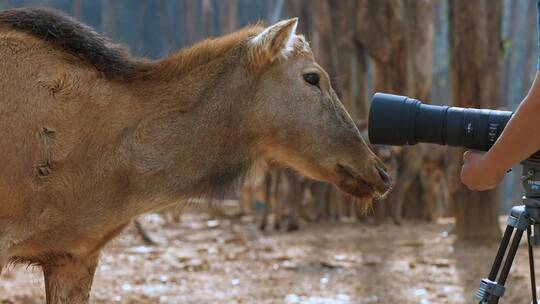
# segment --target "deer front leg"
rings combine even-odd
[[[89,297],[94,275],[98,263],[99,253],[90,257],[80,260],[76,259],[67,261],[60,264],[47,264],[42,267],[44,272],[46,295],[46,304],[85,304],[89,303]]]
[[[239,209],[239,216],[246,215],[253,212],[252,211],[251,205],[253,201],[253,191],[254,191],[253,187],[249,186],[244,186],[241,191],[240,196]]]
[[[144,244],[148,246],[152,246],[157,244],[156,243],[148,233],[139,220],[140,219],[135,219],[134,222],[135,227]]]
[[[394,203],[393,210],[393,220],[396,225],[401,225],[403,220],[403,207],[405,199],[405,195],[411,186],[413,179],[413,177],[409,177],[405,178],[403,176],[398,179],[398,183],[395,184],[400,185],[395,192],[395,197],[396,199]]]
[[[287,203],[289,210],[289,219],[286,230],[288,232],[296,231],[299,230],[299,226],[300,204],[302,198],[301,195],[302,191],[301,190],[300,178],[298,175],[291,173],[289,177],[292,188],[289,194],[287,199]]]
[[[270,172],[266,172],[264,181],[265,185],[264,207],[261,224],[260,225],[260,230],[265,230],[267,226],[268,220],[269,217],[271,212],[272,206],[271,194],[272,192],[272,176]]]
[[[284,205],[282,199],[279,195],[279,188],[281,181],[281,177],[282,173],[278,170],[273,170],[272,175],[272,185],[271,200],[273,208],[275,213],[274,224],[274,230],[279,231],[280,229],[283,218]]]
[[[2,273],[5,263],[6,265],[7,259],[4,255],[3,255],[1,251],[0,252],[0,278]]]

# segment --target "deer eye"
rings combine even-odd
[[[311,85],[319,87],[319,83],[320,79],[318,74],[316,73],[307,73],[303,75],[304,80]]]

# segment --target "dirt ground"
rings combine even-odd
[[[474,296],[480,278],[487,274],[497,246],[471,247],[453,245],[455,238],[452,234],[452,222],[448,220],[433,224],[408,222],[400,227],[392,224],[340,223],[335,222],[312,224],[303,223],[301,231],[292,233],[276,232],[260,232],[257,228],[258,220],[248,216],[240,219],[211,220],[206,214],[191,214],[183,215],[181,223],[167,225],[159,215],[148,215],[142,221],[159,244],[155,246],[144,246],[132,227],[107,247],[96,275],[91,303],[290,303],[322,304],[357,303],[475,303]],[[44,303],[43,281],[39,269],[16,266],[5,270],[0,281],[0,303]],[[501,303],[530,303],[527,251],[523,243],[507,285],[510,285]]]

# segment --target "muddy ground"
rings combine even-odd
[[[472,247],[455,245],[451,221],[447,220],[434,224],[408,222],[400,227],[392,224],[340,223],[332,222],[313,224],[303,223],[301,231],[292,233],[274,232],[260,232],[257,228],[257,219],[248,216],[242,218],[213,220],[201,212],[183,215],[181,223],[167,225],[159,215],[148,215],[142,221],[157,242],[158,246],[144,246],[132,227],[107,247],[96,275],[91,303],[328,303],[475,303],[474,296],[480,277],[487,275],[496,246]],[[43,281],[39,269],[17,266],[5,270],[0,281],[0,303],[43,303]],[[527,250],[522,244],[509,282],[509,287],[502,303],[529,303]]]

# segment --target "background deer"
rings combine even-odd
[[[308,44],[303,37],[295,34],[297,19],[286,20],[267,28],[250,27],[221,38],[204,41],[186,50],[157,61],[149,61],[135,58],[88,27],[66,16],[40,9],[15,9],[0,12],[0,153],[3,162],[0,181],[0,270],[8,261],[29,263],[41,266],[44,272],[47,303],[87,303],[101,249],[138,215],[170,205],[180,200],[218,195],[242,178],[257,158],[268,158],[291,167],[315,179],[331,182],[356,198],[384,196],[390,186],[390,179],[381,161],[370,151],[352,120],[333,91],[326,73],[315,61]]]

